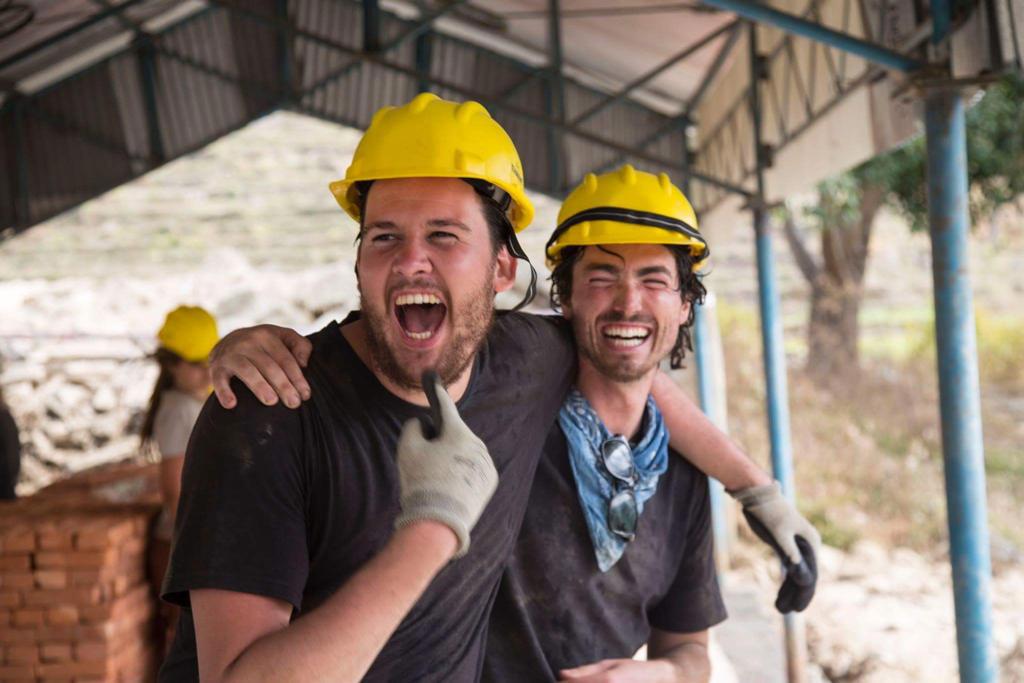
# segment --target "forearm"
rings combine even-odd
[[[704,473],[717,479],[730,491],[771,483],[771,477],[758,466],[723,432],[711,421],[674,381],[665,374],[659,372],[652,387],[652,394],[663,416],[670,435],[670,445]]]
[[[454,554],[456,546],[455,535],[448,529],[434,522],[422,522],[397,530],[391,541],[323,605],[284,628],[254,642],[229,665],[223,676],[223,681],[307,681],[312,680],[357,681],[363,677],[391,635],[437,573]]]
[[[710,679],[711,667],[706,645],[695,643],[685,643],[655,654],[650,661],[658,661],[666,663],[668,672],[664,678],[658,680],[668,683],[707,683]]]

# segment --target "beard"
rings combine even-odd
[[[471,363],[489,332],[494,319],[494,293],[490,282],[487,278],[475,292],[469,295],[465,304],[457,311],[449,304],[444,325],[450,325],[451,339],[442,349],[434,368],[446,388],[457,380]],[[371,358],[375,368],[389,380],[401,388],[412,390],[422,389],[421,372],[428,367],[416,362],[418,356],[426,356],[412,351],[401,349],[399,340],[390,339],[396,332],[390,311],[369,304],[367,297],[360,290],[360,307],[365,320]],[[452,297],[446,297],[450,303]],[[414,364],[420,367],[409,367]]]
[[[660,326],[655,325],[652,334],[651,345],[656,352],[650,354],[645,358],[636,360],[629,358],[601,355],[597,340],[592,338],[591,333],[598,334],[596,325],[591,327],[577,316],[571,319],[578,352],[584,358],[602,375],[617,383],[633,383],[644,379],[656,368],[667,354],[657,352],[662,334]],[[655,323],[653,319],[636,317],[629,319],[622,315],[611,314],[598,317],[598,323],[613,322],[627,323],[632,322]]]

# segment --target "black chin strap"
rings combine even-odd
[[[512,256],[525,262],[529,267],[531,272],[529,284],[523,298],[511,311],[518,311],[529,305],[535,299],[538,276],[537,272],[518,240],[517,236],[514,230],[509,224],[507,234],[506,245],[509,251]]]
[[[615,207],[596,207],[575,214],[564,221],[556,228],[546,245],[545,252],[549,254],[551,248],[565,232],[579,223],[591,221],[611,221],[658,228],[680,234],[699,242],[704,247],[699,255],[694,255],[695,264],[709,257],[710,252],[707,242],[696,228],[683,221],[660,214],[638,210]]]

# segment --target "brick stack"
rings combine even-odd
[[[152,501],[112,503],[98,499],[91,485],[80,483],[0,506],[0,681],[110,681],[151,681],[157,664],[152,635],[156,603],[145,574],[148,526],[157,508]],[[108,487],[112,480],[106,475],[103,485]]]

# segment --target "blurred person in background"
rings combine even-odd
[[[207,359],[219,337],[215,318],[202,307],[180,306],[169,313],[157,335],[159,345],[154,355],[160,371],[151,396],[141,431],[142,447],[154,446],[160,457],[160,482],[162,508],[154,527],[149,560],[152,583],[158,592],[166,572],[181,486],[181,476],[186,448],[193,428],[205,401],[211,391],[211,379]],[[163,603],[158,627],[161,637],[165,636],[164,648],[171,643],[178,607]]]
[[[20,471],[21,447],[17,425],[3,398],[2,387],[0,387],[0,500],[12,500],[16,498],[15,488],[18,480]]]

